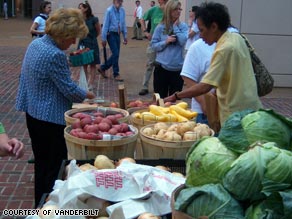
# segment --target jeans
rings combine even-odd
[[[147,48],[146,52],[148,60],[147,59],[146,71],[143,78],[143,84],[142,82],[143,88],[148,90],[149,82],[153,72],[154,68],[154,64],[156,57],[156,52],[152,49],[150,45]]]
[[[208,126],[208,120],[206,115],[202,113],[199,113],[196,118],[196,122],[198,123],[207,124]]]
[[[119,63],[118,65],[120,50],[120,34],[119,34],[116,32],[109,32],[107,37],[107,41],[108,43],[112,54],[102,66],[101,64],[101,69],[103,70],[107,70],[111,67],[113,67],[113,76],[116,77],[119,75]]]

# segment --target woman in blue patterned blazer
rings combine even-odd
[[[67,50],[70,46],[76,42],[76,38],[83,38],[87,35],[88,31],[81,12],[77,9],[59,9],[47,20],[46,27],[46,35],[41,38],[35,40],[29,45],[24,58],[21,71],[18,93],[16,103],[16,109],[26,113],[26,118],[27,126],[31,140],[33,153],[35,158],[35,205],[37,206],[41,198],[42,194],[50,192],[58,173],[59,168],[63,159],[67,159],[67,151],[64,136],[64,130],[65,126],[64,113],[71,108],[73,102],[82,102],[85,98],[94,99],[94,94],[81,89],[70,78],[71,73],[69,67],[66,55],[63,50]]]

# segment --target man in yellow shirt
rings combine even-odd
[[[167,102],[172,102],[178,99],[195,97],[209,92],[212,88],[216,88],[219,110],[220,121],[221,125],[225,122],[229,115],[236,111],[247,109],[257,110],[261,107],[261,103],[257,93],[256,82],[248,49],[244,41],[240,35],[236,33],[231,33],[227,32],[227,29],[230,25],[230,17],[228,13],[228,9],[223,5],[218,3],[203,3],[200,8],[196,16],[201,38],[209,45],[212,45],[215,41],[217,44],[211,60],[210,68],[202,79],[201,82],[185,90],[176,93],[164,99]]]

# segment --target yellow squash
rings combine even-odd
[[[180,115],[188,119],[189,120],[197,116],[198,113],[196,112],[192,112],[188,110],[186,110],[178,106],[174,105],[175,106],[170,106],[170,110],[172,110],[179,114]]]

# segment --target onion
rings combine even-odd
[[[94,166],[88,163],[86,163],[84,164],[80,166],[79,165],[80,170],[84,171],[91,170],[96,170],[98,169]]]
[[[155,166],[155,167],[162,170],[169,171],[170,173],[170,169],[167,167],[160,165],[159,165]]]
[[[136,162],[133,158],[129,157],[125,157],[120,159],[118,160],[120,161],[116,162],[116,167],[120,165],[121,165],[122,162],[126,161],[136,164]]]
[[[159,216],[155,216],[154,214],[146,212],[147,213],[144,213],[140,215],[139,216],[137,219],[161,219],[161,217]]]
[[[182,173],[176,172],[172,172],[172,174],[176,176],[185,178],[185,177]]]
[[[94,166],[98,169],[115,169],[115,167],[113,161],[108,158],[107,156],[103,155],[99,155],[97,156],[96,157],[94,162]]]

